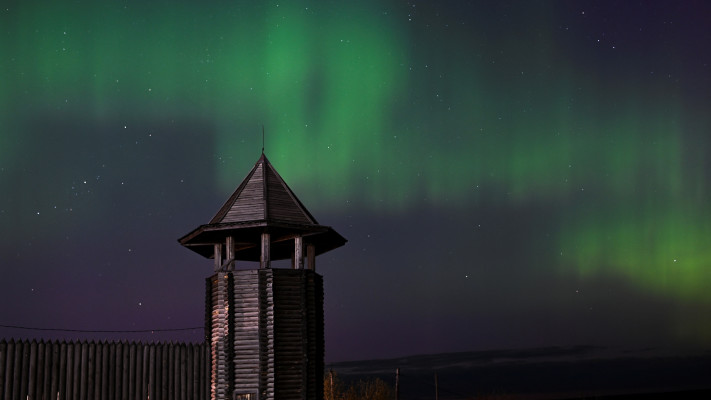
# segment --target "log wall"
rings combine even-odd
[[[124,400],[135,399],[206,400],[210,398],[210,356],[207,344],[103,342],[58,342],[1,340],[0,345],[0,398],[7,400]]]
[[[260,269],[222,272],[215,274],[208,282],[207,291],[211,297],[208,302],[212,307],[209,317],[211,337],[212,371],[211,390],[215,400],[230,400],[234,398],[249,400],[290,400],[323,399],[324,345],[323,300],[323,278],[312,270],[276,269]]]

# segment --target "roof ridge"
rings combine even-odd
[[[308,219],[310,223],[317,225],[318,222],[298,198],[278,172],[263,153],[262,157],[265,163],[269,168],[269,169],[275,176],[280,184],[298,208],[304,215]],[[265,187],[269,187],[268,176],[269,175],[265,175]],[[267,202],[269,198],[265,195],[265,202]],[[268,220],[268,214],[266,214]]]

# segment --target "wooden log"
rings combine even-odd
[[[110,347],[108,342],[102,343],[101,382],[101,394],[99,398],[102,400],[109,400],[109,374],[110,352]]]
[[[294,259],[293,268],[299,270],[303,269],[304,254],[303,253],[303,236],[296,236],[294,239]]]
[[[149,390],[148,384],[150,383],[148,379],[150,375],[149,370],[149,363],[150,345],[141,345],[142,352],[142,356],[139,360],[142,360],[142,372],[140,375],[141,382],[140,384],[141,392],[138,398],[142,399],[147,398]]]
[[[173,372],[173,367],[175,356],[174,346],[171,342],[169,346],[168,357],[168,364],[166,368],[168,378],[165,383],[167,386],[167,395],[169,399],[174,399],[174,388],[173,383],[175,378]]]
[[[142,372],[141,376],[142,382],[141,386],[142,388],[142,399],[146,399],[150,397],[152,399],[156,396],[150,396],[151,387],[152,383],[151,381],[155,376],[151,374],[152,370],[151,355],[151,350],[155,348],[156,343],[141,343],[143,348],[142,353],[142,357],[140,361],[142,360]]]
[[[270,241],[270,233],[261,233],[261,249],[260,264],[260,268],[265,269],[269,269],[271,265],[270,264],[271,260]]]
[[[179,346],[180,358],[180,371],[179,378],[180,384],[179,388],[180,392],[180,400],[187,400],[187,360],[186,347],[184,343]]]
[[[316,269],[316,255],[315,246],[312,244],[308,244],[307,247],[307,268],[310,270],[315,271]]]
[[[95,355],[96,345],[94,341],[88,343],[87,348],[87,360],[86,383],[86,398],[90,400],[94,400],[95,398],[94,394],[95,378],[96,371],[97,369],[95,364],[96,360]]]
[[[29,362],[29,369],[27,372],[27,389],[26,393],[25,398],[30,398],[34,399],[36,396],[36,385],[38,378],[37,374],[39,346],[37,342],[33,340],[30,345]]]
[[[79,383],[79,400],[87,400],[87,391],[88,369],[88,346],[87,342],[82,342],[80,348],[80,356]]]
[[[217,272],[221,269],[222,263],[222,244],[214,244],[214,256],[213,254],[214,262],[214,271]]]
[[[74,381],[75,372],[74,374],[75,357],[74,354],[75,343],[69,342],[68,341],[66,351],[66,383],[64,395],[66,399],[76,399],[73,395]]]
[[[73,372],[72,395],[71,399],[79,399],[80,397],[81,382],[82,356],[82,343],[75,343],[73,347]]]
[[[130,389],[135,388],[137,368],[136,364],[137,354],[138,353],[137,344],[132,342],[121,342],[122,352],[122,359],[121,380],[122,378],[121,387],[121,399],[124,400],[135,398],[135,392]],[[132,369],[134,374],[134,379],[131,379],[131,373]],[[133,353],[132,355],[131,349],[133,349]]]
[[[162,400],[161,391],[161,370],[162,348],[162,344],[156,344],[154,347],[153,363],[152,372],[153,370],[154,379],[151,383],[151,392],[152,394],[151,399]]]
[[[197,393],[196,399],[202,400],[204,397],[205,388],[208,388],[209,386],[205,381],[204,366],[203,362],[205,356],[204,351],[206,347],[206,343],[202,343],[198,345],[199,350],[197,354],[197,362],[198,368],[196,378],[198,383],[195,385]]]
[[[0,395],[4,395],[4,390],[6,386],[5,379],[6,381],[6,370],[7,348],[8,344],[3,338],[0,342]],[[8,374],[9,376],[9,371]]]
[[[135,343],[131,343],[121,342],[118,348],[121,349],[122,354],[121,369],[119,369],[120,379],[120,400],[128,400],[134,397],[134,392],[130,390],[131,386],[135,384],[135,378],[136,370],[135,361],[137,357],[137,349]],[[131,379],[131,371],[134,371],[133,379]]]
[[[195,344],[190,346],[191,352],[191,369],[192,373],[190,377],[190,399],[199,399],[199,373],[200,375],[199,366],[199,345]]]
[[[26,341],[23,341],[22,358],[21,370],[20,391],[20,399],[26,399],[28,391],[29,382],[29,372],[30,356],[32,344]],[[35,345],[36,347],[36,342],[32,341]]]
[[[168,375],[168,368],[169,348],[167,345],[163,345],[161,357],[161,376],[160,391],[162,399],[168,399],[168,384],[169,380]]]
[[[2,392],[3,396],[3,399],[10,399],[12,395],[14,375],[14,361],[16,348],[16,344],[14,340],[10,340],[7,344],[6,350],[7,350],[4,362],[5,366],[4,384],[4,388]]]
[[[224,269],[230,271],[234,270],[235,264],[235,244],[234,237],[227,235],[225,245],[225,256],[227,264]]]
[[[116,351],[114,362],[115,367],[114,372],[114,376],[115,384],[114,388],[115,392],[114,396],[116,400],[125,400],[124,395],[124,384],[125,382],[124,377],[127,375],[124,369],[127,365],[127,362],[124,362],[124,356],[128,355],[129,349],[124,347],[124,342],[115,342],[115,353]]]
[[[156,344],[150,344],[147,350],[147,363],[146,368],[148,369],[148,373],[143,373],[148,378],[146,383],[147,387],[147,391],[148,397],[146,398],[152,399],[156,399],[156,388],[155,384],[156,376],[155,366],[156,348]]]
[[[210,394],[210,384],[211,368],[211,364],[210,347],[208,343],[203,344],[203,350],[201,353],[201,367],[203,368],[203,372],[201,375],[201,385],[204,389],[202,395],[205,400],[209,398]]]
[[[173,367],[174,381],[174,387],[175,399],[179,399],[181,394],[181,381],[180,376],[181,356],[180,351],[181,347],[179,344],[175,344],[174,350],[176,354],[175,355],[175,362]]]
[[[22,342],[11,341],[12,345],[9,351],[7,365],[11,367],[8,368],[8,379],[6,379],[7,385],[5,388],[5,399],[15,399],[20,397],[20,368],[22,368]]]
[[[140,349],[140,344],[131,343],[131,347],[130,354],[131,358],[129,363],[131,370],[127,387],[128,396],[124,397],[124,400],[126,400],[132,397],[137,399],[141,398],[141,382],[140,382],[142,371],[142,355]]]
[[[186,369],[185,384],[186,389],[185,391],[185,395],[187,399],[193,399],[193,356],[192,345],[188,343],[184,345],[185,347],[185,371]]]
[[[58,380],[56,383],[56,392],[53,388],[52,395],[57,394],[58,399],[66,399],[66,392],[67,370],[68,363],[67,350],[68,352],[67,345],[63,340],[59,346],[58,378]]]
[[[116,343],[110,343],[109,348],[109,352],[108,363],[109,367],[108,374],[108,400],[116,400],[117,387],[116,380],[116,371],[117,367],[116,362]]]
[[[91,391],[88,392],[88,396],[92,399],[101,399],[101,378],[102,356],[102,346],[101,342],[92,343],[92,349],[91,354],[93,358],[93,374],[92,372],[93,380],[92,378],[93,385]]]
[[[45,399],[57,399],[58,388],[59,370],[60,348],[60,343],[57,341],[52,341],[49,350],[50,355],[49,358],[51,361],[48,367],[49,369],[48,376],[49,378],[46,384],[45,395],[42,397]]]
[[[46,359],[47,355],[46,349],[49,345],[49,342],[45,342],[44,340],[38,341],[37,354],[36,375],[34,387],[34,399],[40,399],[43,397],[44,387],[44,381],[50,377],[45,372],[46,368],[45,368],[49,361]]]

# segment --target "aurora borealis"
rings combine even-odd
[[[704,2],[523,1],[501,2],[260,2],[26,1],[7,4],[0,11],[0,325],[108,330],[202,326],[203,281],[212,264],[180,248],[175,239],[210,219],[259,157],[265,125],[265,154],[319,222],[333,227],[349,240],[348,246],[323,256],[318,269],[325,277],[327,361],[438,352],[535,346],[595,344],[707,350],[711,344],[711,224],[709,136],[711,132],[711,6]],[[197,331],[129,337],[144,340],[201,339]],[[4,337],[42,334],[0,328]]]

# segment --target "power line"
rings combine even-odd
[[[204,326],[196,327],[175,328],[155,329],[127,330],[91,330],[75,329],[53,328],[27,327],[25,326],[9,325],[0,324],[0,328],[5,328],[25,330],[42,331],[67,332],[78,333],[146,333],[163,332],[186,331],[191,330],[204,329]]]

